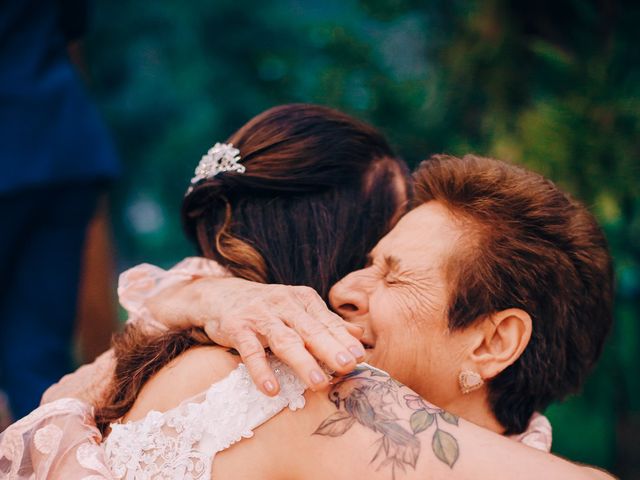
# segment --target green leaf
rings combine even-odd
[[[314,434],[333,437],[337,437],[342,435],[349,430],[355,421],[355,418],[351,417],[348,413],[339,411],[324,420],[314,433]]]
[[[458,424],[458,417],[455,415],[445,411],[439,413],[439,416],[446,422],[457,426]]]
[[[415,411],[410,418],[410,425],[414,434],[417,434],[427,429],[434,421],[434,415],[430,413],[423,409]]]
[[[437,429],[432,438],[432,449],[437,458],[452,468],[459,457],[459,449],[457,440],[449,433],[439,429]]]

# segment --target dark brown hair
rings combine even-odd
[[[331,286],[346,274],[363,266],[368,252],[392,226],[392,220],[403,207],[410,187],[406,167],[395,156],[383,136],[372,127],[333,109],[315,105],[293,104],[273,108],[255,117],[228,139],[240,152],[246,173],[225,172],[195,185],[184,200],[182,210],[183,224],[188,237],[195,243],[201,255],[216,260],[238,277],[260,282],[311,286],[325,299]],[[153,374],[186,349],[194,345],[210,343],[206,336],[196,329],[168,333],[158,338],[147,338],[137,327],[128,325],[113,343],[118,362],[112,391],[107,403],[96,412],[97,422],[102,430],[130,410],[141,387]]]
[[[612,323],[613,279],[612,265],[605,238],[595,219],[585,207],[558,189],[552,182],[533,172],[496,160],[469,155],[462,158],[439,155],[421,163],[414,175],[415,205],[430,201],[442,202],[461,221],[469,234],[449,262],[447,269],[450,292],[448,315],[450,329],[461,329],[488,315],[510,308],[521,308],[531,316],[533,325],[532,339],[519,359],[489,382],[489,398],[494,413],[508,434],[523,432],[534,411],[546,408],[550,403],[578,390],[598,358]]]
[[[183,224],[189,238],[195,241],[202,255],[216,260],[237,276],[264,283],[282,283],[311,286],[325,298],[331,286],[346,274],[361,266],[367,253],[389,229],[390,221],[403,199],[398,187],[408,188],[408,180],[402,163],[397,160],[383,136],[372,127],[335,110],[320,106],[295,104],[273,108],[255,117],[227,140],[240,150],[246,174],[224,173],[197,185],[183,202]]]

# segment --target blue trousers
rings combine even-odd
[[[15,419],[22,417],[38,406],[42,394],[47,387],[58,380],[71,369],[71,342],[74,329],[81,262],[86,230],[95,210],[101,187],[96,181],[30,189],[14,193],[0,195],[0,386],[8,395]]]

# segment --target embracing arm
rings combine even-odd
[[[146,310],[155,318],[172,329],[200,326],[216,344],[237,349],[253,380],[263,393],[271,396],[278,393],[278,383],[266,359],[265,347],[269,347],[272,352],[295,371],[312,389],[319,390],[328,387],[328,381],[323,372],[322,364],[337,372],[344,373],[351,371],[364,356],[364,350],[358,339],[362,332],[360,328],[350,324],[329,310],[326,304],[313,289],[303,286],[268,285],[256,283],[237,278],[224,278],[204,277],[183,282],[147,299],[144,304]]]
[[[215,342],[237,349],[265,394],[274,395],[278,393],[278,384],[266,361],[263,343],[292,366],[312,387],[319,389],[327,386],[327,377],[321,373],[319,361],[338,371],[347,372],[356,366],[356,360],[365,353],[358,341],[348,333],[347,323],[329,311],[318,295],[310,288],[260,285],[229,277],[215,262],[200,258],[187,259],[168,271],[146,264],[133,268],[121,275],[118,290],[122,306],[128,311],[130,320],[146,327],[150,336],[167,330],[199,326],[204,328]],[[0,462],[0,478],[5,470],[19,466],[26,472],[47,472],[45,477],[50,479],[79,478],[83,467],[78,464],[76,452],[93,452],[91,457],[103,478],[109,478],[100,443],[101,437],[90,414],[91,406],[103,397],[100,392],[108,385],[114,368],[113,351],[108,351],[92,364],[83,366],[54,385],[44,394],[41,407],[34,412],[39,421],[17,422],[2,435],[2,455],[12,449],[11,460],[5,455]],[[60,427],[59,448],[52,450],[46,455],[40,455],[33,448],[37,432],[52,431],[54,425]],[[319,381],[313,382],[312,372],[318,373]],[[242,321],[243,318],[254,318],[256,322]],[[17,444],[11,439],[22,438]]]
[[[201,327],[216,344],[237,349],[257,386],[267,395],[272,396],[278,393],[279,385],[266,360],[264,347],[268,347],[314,389],[322,389],[328,386],[326,376],[322,375],[322,364],[337,372],[348,374],[364,356],[364,350],[358,339],[362,333],[361,329],[346,322],[329,310],[326,304],[313,289],[303,286],[265,285],[231,277],[228,271],[212,260],[200,257],[189,257],[167,271],[148,264],[141,264],[120,275],[118,290],[120,303],[128,312],[130,321],[142,326],[152,335],[168,330]]]

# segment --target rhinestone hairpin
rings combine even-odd
[[[240,151],[231,144],[221,143],[216,143],[213,147],[209,149],[206,155],[203,155],[198,165],[195,170],[195,174],[191,181],[192,185],[202,180],[212,178],[222,172],[234,171],[240,173],[245,173],[246,168],[238,162],[241,160]]]

